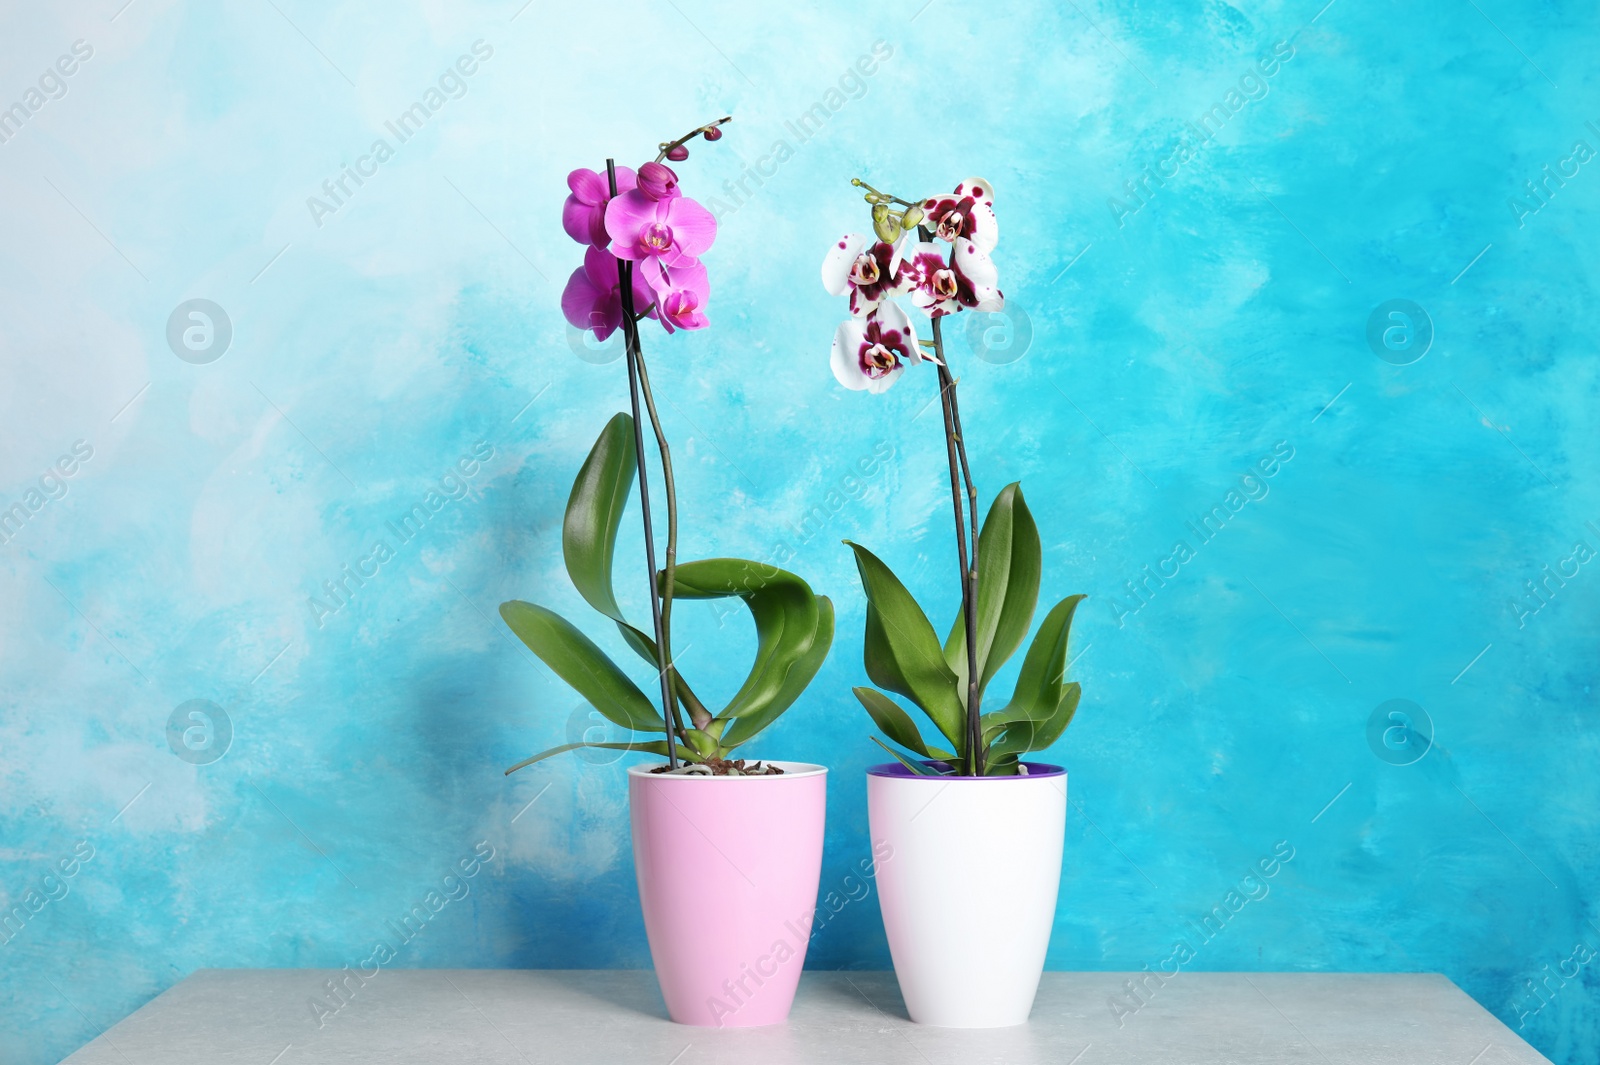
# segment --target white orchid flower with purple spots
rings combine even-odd
[[[885,302],[864,317],[853,317],[838,326],[833,343],[831,365],[836,378],[845,388],[878,394],[887,391],[898,379],[907,364],[919,361],[922,357],[912,322],[903,310],[894,302]]]
[[[983,253],[993,252],[998,240],[997,218],[993,209],[993,188],[985,179],[969,178],[957,186],[953,194],[927,198],[922,204],[925,225],[932,229],[937,238],[951,244],[962,238],[969,240]]]
[[[905,291],[898,278],[899,262],[896,247],[884,242],[871,242],[871,238],[860,234],[849,234],[836,241],[826,256],[821,271],[823,286],[832,296],[849,294],[851,313],[859,317],[868,314],[885,300]]]
[[[1003,308],[1003,295],[997,286],[998,272],[992,260],[969,239],[957,237],[948,262],[937,244],[925,242],[914,245],[907,251],[901,273],[914,305],[931,316],[951,314],[966,309],[981,311],[997,311]]]

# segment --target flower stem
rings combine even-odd
[[[661,426],[645,361],[641,351],[636,350],[635,355],[641,389],[661,458],[667,499],[668,536],[662,580],[664,586],[661,592],[661,611],[663,634],[661,641],[664,657],[676,693],[681,687],[688,703],[686,688],[672,661],[670,642],[670,621],[675,585],[678,523],[674,473],[668,444]],[[703,727],[710,722],[697,720],[705,711],[696,700],[690,704],[690,713],[697,727]],[[684,727],[675,698],[671,709],[675,723],[680,733]]]
[[[865,189],[878,199],[872,202],[896,203],[906,207],[911,207],[916,205],[915,203],[881,192],[865,182],[858,178],[852,178],[850,182],[853,186]]]
[[[981,677],[977,676],[975,636],[978,589],[980,527],[978,513],[978,496],[970,471],[960,413],[956,382],[952,377],[949,383],[949,397],[955,433],[955,441],[967,493],[969,510],[970,561],[969,580],[974,611],[968,622],[969,700],[968,727],[976,752],[976,775],[983,775],[985,754],[981,745],[980,705],[981,701]],[[940,370],[945,377],[951,377],[947,366],[941,365]],[[942,349],[939,353],[943,364]]]
[[[967,756],[964,760],[965,775],[981,776],[984,772],[980,714],[980,680],[977,664],[977,532],[976,491],[972,483],[960,427],[955,380],[950,373],[944,354],[940,316],[934,316],[932,326],[945,425],[947,452],[961,575],[962,605],[968,676],[966,703],[967,717]],[[968,529],[961,498],[964,480],[971,514],[970,553]]]
[[[733,120],[731,116],[724,117],[698,127],[674,141],[660,144],[658,155],[654,162],[662,162],[671,150],[704,133],[709,130],[720,126]]]
[[[618,259],[618,268],[633,428],[650,591],[651,609],[662,698],[663,716],[667,739],[668,762],[671,770],[678,767],[675,701],[665,624],[670,618],[670,612],[664,615],[657,580],[647,469],[642,427],[640,423],[640,372],[642,365],[637,326],[634,316],[632,277],[632,262]],[[610,191],[614,198],[618,193],[614,160],[607,159],[607,169]],[[667,483],[670,516],[675,520],[675,503],[669,472]],[[665,444],[657,428],[658,439],[665,454]],[[653,399],[649,408],[654,423]],[[669,546],[669,554],[675,547],[675,542]]]

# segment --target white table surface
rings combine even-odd
[[[209,970],[197,971],[65,1060],[73,1065],[297,1065],[304,1063],[411,1065],[581,1065],[625,1062],[646,1065],[779,1065],[792,1062],[861,1065],[1113,1065],[1310,1065],[1532,1065],[1546,1060],[1443,976],[1432,974],[1181,973],[1154,993],[1139,1012],[1116,1019],[1107,1001],[1136,973],[1045,973],[1029,1025],[980,1032],[922,1027],[908,1021],[892,972],[806,972],[788,1024],[763,1028],[714,1030],[684,1027],[668,1022],[653,973],[632,971],[382,970],[319,1027],[311,1003],[337,973],[314,970]]]

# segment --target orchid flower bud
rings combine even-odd
[[[879,239],[892,244],[899,236],[901,229],[898,216],[894,215],[885,202],[873,205],[871,213],[873,221],[874,230]]]
[[[643,164],[638,171],[638,189],[652,200],[663,200],[679,195],[677,175],[672,169],[660,163],[652,161]]]

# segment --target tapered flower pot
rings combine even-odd
[[[671,1019],[685,1025],[743,1027],[780,1023],[788,1016],[802,969],[817,899],[825,822],[826,768],[805,763],[775,762],[782,775],[729,777],[651,774],[645,766],[628,770],[632,833],[640,899],[654,966]]]
[[[931,777],[915,775],[897,762],[868,769],[869,825],[874,852],[887,845],[892,856],[877,865],[880,908],[898,982],[911,1019],[921,1024],[961,1028],[987,1028],[1023,1024],[1028,1018],[1042,972],[1054,918],[1063,852],[1067,777],[1062,767],[1028,762],[1027,777]]]

